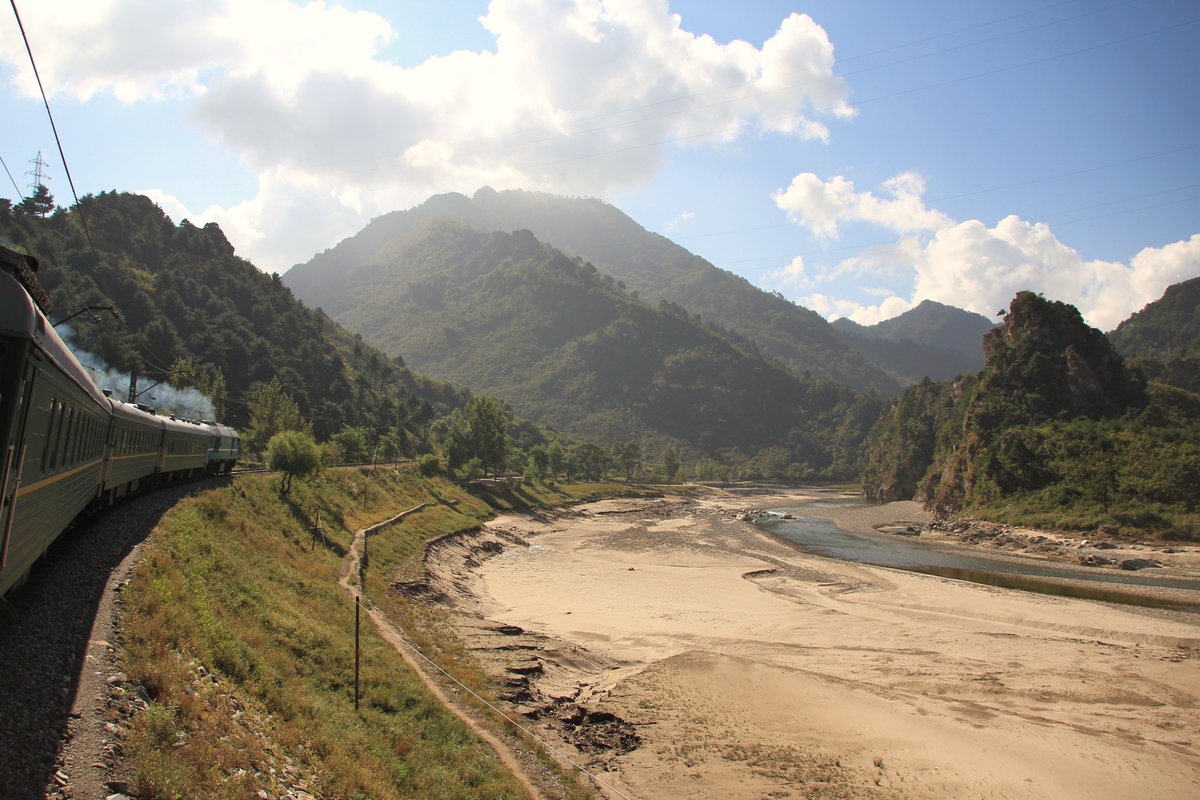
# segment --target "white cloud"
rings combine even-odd
[[[901,233],[935,230],[950,224],[951,220],[941,212],[926,208],[922,198],[925,188],[924,179],[916,173],[906,172],[891,178],[882,185],[883,198],[869,192],[856,192],[853,182],[839,176],[823,182],[815,173],[807,172],[796,175],[787,189],[775,192],[772,197],[778,207],[786,212],[791,220],[805,226],[818,237],[836,237],[839,233],[839,225],[849,222],[867,222]]]
[[[1078,252],[1058,240],[1047,224],[1027,221],[1012,214],[991,227],[976,219],[957,223],[941,212],[924,206],[924,180],[915,173],[901,173],[883,184],[883,198],[855,190],[853,183],[839,176],[826,181],[811,173],[797,175],[788,188],[773,194],[776,204],[794,220],[820,237],[836,236],[842,223],[865,222],[907,235],[894,244],[872,247],[820,273],[805,272],[803,282],[795,281],[794,264],[768,275],[773,281],[808,288],[851,275],[859,280],[905,273],[912,279],[912,295],[906,299],[892,294],[876,305],[828,297],[829,291],[802,299],[820,313],[847,316],[866,325],[891,317],[928,298],[990,316],[999,308],[1006,308],[1018,291],[1030,290],[1076,306],[1091,325],[1107,331],[1160,295],[1168,285],[1200,274],[1200,235],[1160,248],[1145,248],[1128,263],[1084,259]]]
[[[380,56],[395,32],[387,20],[373,13],[349,10],[332,2],[272,0],[59,0],[29,5],[24,18],[39,57],[48,91],[84,100],[108,91],[126,104],[178,98],[191,105],[190,118],[260,176],[261,195],[238,205],[204,212],[217,221],[236,217],[249,231],[239,245],[261,247],[261,266],[276,270],[312,253],[300,247],[308,231],[287,226],[309,214],[276,213],[268,208],[286,184],[292,209],[304,204],[365,219],[436,192],[518,187],[597,196],[648,182],[657,173],[664,145],[708,146],[761,130],[821,141],[829,138],[826,121],[853,116],[844,80],[834,75],[833,47],[824,30],[806,15],[791,14],[761,47],[742,41],[723,43],[685,30],[663,0],[494,0],[480,21],[495,37],[494,51],[459,51],[404,68]],[[19,92],[35,96],[18,36],[6,27],[0,39],[0,56]]]
[[[813,293],[799,299],[801,304],[831,319],[846,317],[862,325],[870,326],[884,320],[897,316],[913,307],[913,303],[895,296],[889,296],[880,304],[873,306],[867,306],[851,300],[839,299],[820,293]]]
[[[796,256],[793,260],[780,269],[767,273],[766,282],[801,288],[808,288],[814,284],[808,273],[803,256]]]
[[[990,228],[975,219],[938,232],[923,250],[915,264],[914,300],[929,299],[956,305],[987,315],[1007,306],[1017,291],[1030,290],[1043,293],[1046,297],[1076,305],[1090,325],[1108,331],[1147,303],[1157,299],[1168,285],[1200,274],[1200,235],[1162,248],[1145,248],[1127,264],[1101,260],[1086,260],[1055,237],[1047,225],[1008,216]]]
[[[663,227],[664,231],[671,233],[675,233],[682,225],[693,222],[695,218],[695,213],[691,211],[685,210],[666,222]]]

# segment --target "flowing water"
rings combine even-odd
[[[1048,594],[1145,606],[1200,611],[1200,600],[1195,604],[1172,602],[1121,590],[1121,585],[1132,589],[1138,586],[1183,589],[1200,592],[1200,581],[1175,579],[1125,571],[1095,571],[1086,574],[1049,565],[1002,561],[979,556],[954,554],[924,546],[900,537],[862,534],[842,530],[833,522],[824,518],[804,515],[806,509],[833,506],[862,505],[859,500],[823,500],[792,509],[776,509],[771,516],[758,521],[762,528],[817,555],[992,585]],[[1113,585],[1111,589],[1064,584],[1052,579],[1082,579]],[[784,520],[784,514],[793,516]]]

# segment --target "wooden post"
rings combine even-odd
[[[315,550],[315,543],[319,535],[323,544],[328,550],[328,546],[323,534],[323,527],[320,518],[320,509],[316,509],[316,515],[315,524],[310,527],[311,536],[310,545],[310,551]]]
[[[360,598],[356,595],[355,624],[355,673],[354,706],[356,711],[359,710],[360,700],[360,635],[359,631],[360,619],[360,611],[361,607]]]

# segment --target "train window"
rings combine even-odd
[[[73,410],[73,418],[72,435],[69,442],[70,456],[70,462],[77,465],[79,461],[79,446],[82,433],[83,419],[82,412],[77,408]]]
[[[42,473],[49,469],[50,449],[50,444],[53,439],[56,401],[52,397],[48,406],[47,423],[43,453],[40,466]]]
[[[75,432],[75,413],[76,409],[70,405],[67,410],[65,430],[62,439],[62,451],[60,461],[63,466],[68,466],[72,463],[71,459],[73,447],[73,436]]]
[[[55,398],[51,400],[47,435],[44,453],[44,470],[52,470],[55,466],[55,457],[57,449],[57,439],[61,405]]]

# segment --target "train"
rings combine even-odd
[[[0,245],[0,447],[0,598],[26,579],[33,564],[75,520],[143,488],[186,479],[230,472],[240,453],[240,438],[235,429],[210,421],[195,421],[157,415],[144,405],[122,402],[99,388],[48,319],[51,309],[48,296],[37,281],[38,261],[32,257]]]

